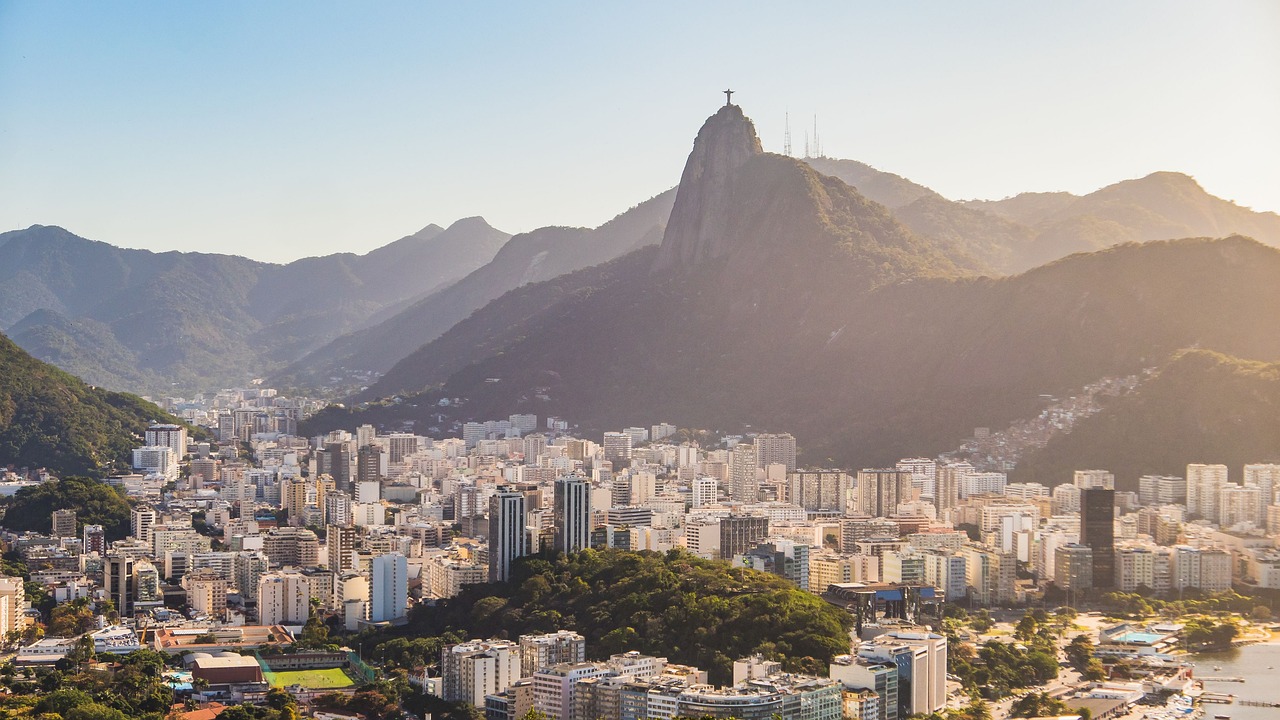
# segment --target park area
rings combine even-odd
[[[348,676],[342,668],[331,668],[327,669],[291,670],[275,672],[265,670],[263,676],[272,688],[282,688],[296,685],[309,689],[317,690],[346,688],[355,685],[354,681]]]

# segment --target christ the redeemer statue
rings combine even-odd
[[[731,105],[731,95],[735,92],[731,89],[727,89],[723,91],[726,95],[726,106]]]

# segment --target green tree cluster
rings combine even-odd
[[[1042,684],[1058,676],[1059,668],[1056,656],[1056,630],[1043,610],[1028,613],[1015,627],[1015,636],[1019,642],[1011,644],[992,639],[979,648],[964,642],[953,632],[949,637],[949,669],[974,696],[995,699],[1007,696],[1011,690]]]
[[[585,636],[589,653],[599,657],[630,650],[663,656],[676,663],[695,665],[708,671],[712,683],[729,682],[733,660],[758,652],[783,660],[790,670],[822,673],[833,656],[847,652],[851,616],[776,576],[701,559],[678,549],[664,554],[606,549],[554,556],[538,555],[521,559],[514,566],[511,582],[469,586],[459,596],[434,607],[415,610],[407,631],[410,636],[441,636],[449,632],[472,637],[509,637],[568,628]]]
[[[179,419],[134,395],[106,391],[89,385],[56,367],[33,358],[5,336],[0,335],[0,434],[0,457],[20,467],[45,467],[59,475],[83,474],[96,475],[129,468],[131,452],[151,422],[182,423]]]
[[[86,477],[70,476],[58,480],[20,489],[6,504],[2,523],[5,528],[18,531],[50,532],[52,511],[62,509],[76,510],[78,525],[101,524],[109,540],[123,539],[129,532],[130,506],[122,494],[106,483]]]
[[[1230,648],[1239,633],[1239,627],[1235,620],[1230,618],[1220,621],[1216,621],[1206,618],[1192,618],[1185,621],[1182,637],[1183,645],[1190,649],[1224,650]]]
[[[28,717],[46,720],[162,720],[169,711],[174,701],[174,693],[164,679],[165,666],[170,659],[164,654],[149,650],[136,651],[118,659],[108,667],[97,666],[90,670],[86,665],[94,659],[90,642],[87,647],[77,647],[73,656],[54,667],[23,670],[6,666],[3,672],[10,694],[0,701],[0,717]]]

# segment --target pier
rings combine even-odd
[[[1235,695],[1205,692],[1199,696],[1200,702],[1212,704],[1232,704],[1235,699]]]
[[[1201,676],[1196,679],[1203,681],[1230,682],[1244,683],[1246,679],[1239,677],[1215,676]]]
[[[1240,700],[1239,704],[1243,706],[1261,707],[1276,708],[1280,708],[1280,702],[1271,702],[1255,700]]]

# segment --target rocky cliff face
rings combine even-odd
[[[753,124],[738,105],[726,105],[705,121],[698,134],[684,169],[675,202],[654,267],[655,272],[668,273],[726,255],[732,246],[732,238],[729,232],[734,175],[749,159],[764,153]]]

